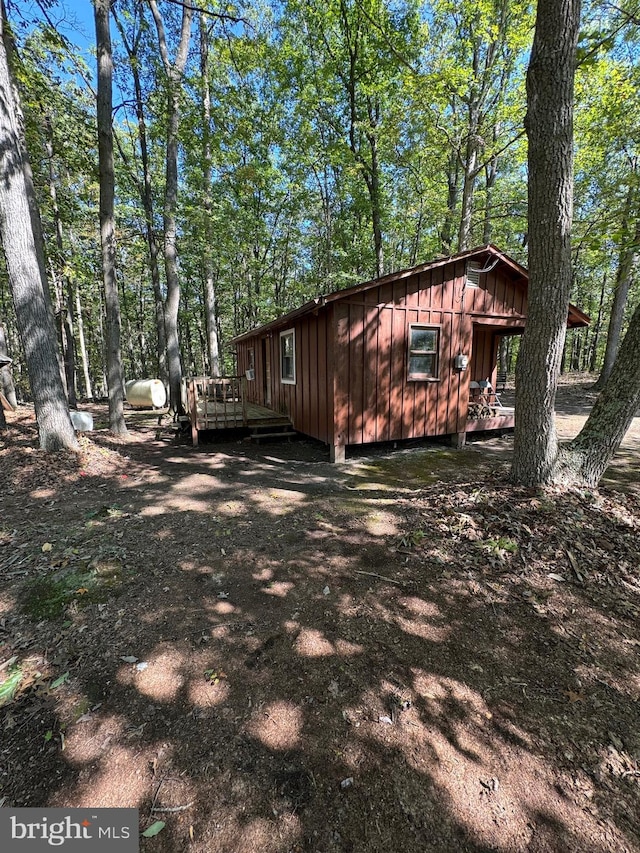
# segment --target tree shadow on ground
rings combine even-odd
[[[2,601],[3,661],[15,653],[26,674],[15,700],[3,709],[2,791],[9,805],[138,805],[144,825],[163,818],[167,827],[141,849],[164,851],[460,851],[638,851],[638,626],[638,506],[612,496],[541,494],[509,488],[480,466],[482,478],[469,478],[472,455],[455,482],[426,483],[420,469],[442,465],[449,480],[454,465],[431,451],[404,455],[405,483],[399,482],[397,461],[376,460],[349,471],[309,462],[291,466],[266,449],[262,458],[219,450],[191,455],[160,444],[146,452],[130,444],[124,468],[112,451],[97,474],[90,465],[52,482],[17,480],[3,502]],[[87,601],[88,592],[72,590],[59,616],[38,621],[24,613],[31,578],[114,560],[122,567],[119,584],[101,601]]]

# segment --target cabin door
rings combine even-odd
[[[262,351],[264,368],[263,373],[263,400],[265,406],[270,407],[271,405],[271,356],[268,338],[262,338]]]

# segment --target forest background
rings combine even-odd
[[[492,242],[527,265],[527,169],[525,76],[534,29],[534,4],[510,0],[417,3],[374,0],[333,0],[317,8],[302,0],[241,5],[119,0],[111,5],[114,66],[113,126],[115,143],[116,269],[122,324],[122,357],[126,379],[166,375],[166,314],[176,307],[181,369],[185,374],[229,373],[234,370],[230,338],[318,295],[446,254]],[[7,18],[16,48],[14,66],[24,110],[25,133],[43,225],[48,273],[70,400],[105,395],[105,314],[99,222],[95,68],[72,33],[92,20],[76,21],[71,5],[44,0],[31,6],[7,3]],[[636,273],[640,228],[638,164],[640,102],[637,9],[596,1],[583,6],[576,78],[572,301],[593,317],[591,327],[568,333],[562,369],[606,371],[640,294]],[[7,275],[0,272],[0,312],[19,398],[29,394]],[[176,157],[177,183],[172,186],[170,157]],[[184,68],[177,68],[182,39]],[[174,293],[166,286],[175,273]]]

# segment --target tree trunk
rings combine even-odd
[[[76,316],[80,354],[80,358],[82,365],[85,395],[89,400],[93,400],[93,394],[91,381],[90,377],[88,357],[84,329],[84,325],[80,295],[78,287],[74,284],[73,289],[75,298]]]
[[[12,407],[17,407],[17,398],[10,365],[0,369],[0,389]],[[0,356],[9,357],[7,344],[6,333],[4,325],[0,322]]]
[[[182,369],[180,355],[178,322],[180,299],[180,285],[178,269],[176,212],[177,208],[178,184],[177,162],[178,156],[178,115],[179,105],[177,95],[172,92],[169,97],[169,119],[167,133],[166,166],[166,183],[164,217],[164,251],[167,294],[165,305],[165,328],[167,343],[167,357],[168,363],[171,407],[173,411],[179,414],[183,413],[181,398]]]
[[[597,318],[593,328],[593,332],[591,340],[591,347],[588,370],[593,373],[596,369],[598,344],[602,323],[602,317],[607,278],[607,272],[604,272],[600,295]]]
[[[580,15],[580,0],[539,0],[534,41],[527,76],[527,112],[525,124],[529,141],[528,217],[529,239],[529,279],[527,321],[516,368],[516,417],[514,458],[511,477],[522,485],[539,485],[551,482],[557,455],[557,440],[554,418],[555,397],[565,336],[572,274],[570,234],[572,219],[573,168],[573,104],[575,56]]]
[[[109,21],[110,0],[94,0],[94,9],[96,32],[98,75],[97,110],[100,199],[100,221],[103,281],[104,285],[106,318],[106,355],[110,429],[116,435],[124,435],[127,431],[124,415],[124,379],[121,354],[121,332],[120,309],[116,276],[115,218],[114,211],[114,171],[112,117],[112,56]]]
[[[58,203],[54,169],[53,126],[49,115],[45,115],[45,123],[47,136],[45,145],[48,162],[49,191],[55,228],[56,244],[58,255],[58,269],[55,274],[58,285],[56,311],[58,312],[60,331],[60,339],[67,395],[70,407],[75,409],[77,405],[76,385],[75,350],[73,331],[73,306],[69,294],[69,282],[63,271],[65,266],[64,257],[63,225]]]
[[[25,171],[25,163],[16,116],[19,110],[8,61],[6,22],[3,6],[0,17],[1,34],[0,45],[0,172],[4,178],[0,182],[0,233],[15,306],[16,318],[24,352],[39,430],[40,445],[44,450],[55,451],[62,449],[76,450],[78,446],[59,372],[55,330],[51,313],[42,246],[38,245],[32,217],[36,213],[31,206]]]
[[[441,230],[439,236],[440,237],[441,249],[444,255],[451,255],[452,251],[453,232],[455,212],[457,204],[459,191],[459,158],[457,153],[454,149],[450,154],[447,172],[447,213]]]
[[[629,291],[632,281],[634,271],[637,265],[640,246],[640,220],[637,220],[635,228],[635,232],[630,242],[623,247],[620,252],[613,299],[608,328],[604,361],[601,373],[594,387],[598,390],[603,388],[611,372],[618,348]],[[632,187],[629,191],[627,202],[627,215],[633,206],[633,198],[635,194]]]
[[[458,251],[463,252],[470,248],[472,229],[473,206],[476,180],[478,173],[478,157],[479,143],[478,139],[479,107],[476,103],[472,102],[469,111],[469,123],[464,164],[461,216],[458,238]]]
[[[491,242],[493,226],[492,217],[492,212],[493,192],[498,174],[499,156],[493,155],[485,165],[485,209],[483,231],[483,244],[488,246]],[[493,129],[493,145],[496,146],[499,137],[500,129],[500,125],[498,122]]]
[[[217,331],[216,302],[214,278],[211,181],[212,176],[211,133],[211,109],[210,102],[208,36],[203,13],[199,17],[200,37],[200,68],[202,80],[202,112],[203,130],[202,149],[203,165],[204,225],[205,243],[203,256],[204,272],[204,297],[206,328],[206,345],[210,375],[220,377],[220,366],[219,343]]]
[[[378,130],[380,122],[380,104],[378,99],[367,98],[368,126],[366,135],[369,144],[371,159],[371,164],[367,182],[371,205],[374,248],[376,263],[376,274],[379,278],[384,275],[384,255],[382,221],[382,194],[380,182],[380,169],[378,145]]]
[[[121,35],[123,44],[127,53],[134,87],[136,112],[142,169],[142,185],[138,187],[145,216],[146,239],[149,255],[149,266],[155,302],[155,322],[157,338],[157,365],[158,377],[164,382],[168,381],[167,364],[167,347],[165,327],[164,306],[161,285],[159,263],[159,250],[154,227],[154,212],[153,193],[150,170],[143,92],[140,77],[140,59],[138,54],[139,38],[131,45],[114,9],[114,19]]]
[[[608,379],[579,435],[566,447],[561,448],[554,474],[554,481],[560,484],[596,487],[622,440],[638,410],[640,403],[640,305],[637,306]]]
[[[178,152],[179,143],[178,134],[180,116],[179,97],[181,82],[187,58],[194,7],[186,4],[182,7],[181,33],[174,63],[170,63],[163,23],[155,0],[150,0],[150,6],[157,30],[160,52],[167,79],[167,123],[164,222],[164,252],[167,293],[165,304],[165,325],[171,408],[176,414],[183,414],[182,393],[182,369],[180,355],[178,320],[180,301],[180,284],[178,268],[177,240]]]

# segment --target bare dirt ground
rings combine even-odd
[[[133,416],[130,438],[117,442],[98,421],[80,456],[46,456],[37,451],[32,412],[22,407],[0,441],[0,803],[16,806],[134,806],[140,808],[141,830],[163,821],[159,835],[141,839],[141,851],[232,853],[420,851],[547,851],[591,853],[640,851],[640,488],[640,418],[636,420],[600,490],[566,493],[520,489],[506,484],[511,438],[477,442],[460,452],[438,444],[358,451],[343,466],[328,465],[326,448],[311,442],[256,446],[237,438],[193,448],[173,431]],[[560,388],[558,428],[566,438],[576,432],[594,398],[585,382]]]

